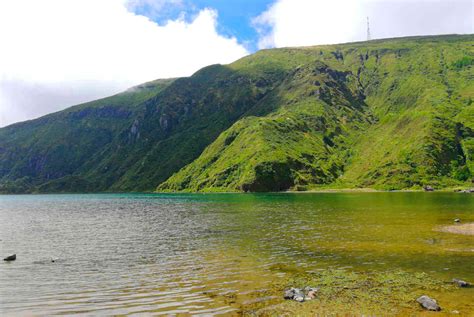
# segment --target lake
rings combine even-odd
[[[12,253],[17,253],[17,261],[0,263],[0,315],[59,315],[70,314],[103,315],[153,314],[158,315],[220,315],[259,314],[261,310],[284,302],[281,291],[294,275],[328,271],[363,274],[378,274],[382,272],[405,272],[408,276],[423,273],[430,279],[449,282],[454,277],[474,282],[474,237],[437,231],[442,225],[452,225],[455,218],[460,218],[462,222],[474,222],[474,195],[451,193],[399,193],[210,194],[129,194],[0,196],[0,251],[2,258]],[[473,289],[447,289],[438,286],[435,292],[440,305],[468,315],[474,310]],[[415,311],[421,309],[407,300],[400,306]],[[415,285],[412,293],[427,291]]]

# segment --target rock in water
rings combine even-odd
[[[5,258],[4,257],[4,261],[12,261],[16,260],[16,254],[15,254],[8,256]]]
[[[284,294],[284,299],[290,300],[294,300],[299,302],[303,302],[305,301],[314,299],[316,296],[316,294],[319,290],[319,288],[306,287],[302,289],[302,290],[298,288],[289,288],[291,289],[285,291]]]
[[[299,289],[298,288],[296,294],[295,292],[294,300],[299,302],[303,302],[305,298],[305,295],[303,291]]]
[[[303,302],[305,300],[305,296],[302,290],[301,290],[297,288],[292,288],[290,289],[285,291],[284,295],[284,299],[290,300],[294,300],[299,302]]]
[[[311,300],[315,298],[316,298],[317,293],[319,290],[319,288],[309,287],[305,287],[304,290],[303,290],[306,295],[305,298],[305,300]]]
[[[316,297],[317,290],[312,290],[310,291],[309,291],[305,299],[310,300],[315,299],[313,298],[317,298]]]
[[[471,284],[465,281],[458,279],[453,279],[452,282],[458,286],[461,287],[470,287],[471,285]]]
[[[284,299],[291,300],[294,298],[296,293],[299,292],[299,289],[293,288],[290,289],[285,291],[284,294]]]
[[[295,295],[294,300],[300,302],[304,302],[305,299],[304,294],[300,293],[302,294],[299,294]]]
[[[431,311],[440,311],[441,309],[436,300],[429,297],[425,295],[421,296],[416,301],[424,308]]]

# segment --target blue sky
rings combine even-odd
[[[192,20],[195,15],[202,10],[208,8],[215,10],[218,14],[217,25],[217,29],[219,33],[225,36],[237,38],[250,52],[257,50],[258,36],[256,29],[252,24],[252,20],[267,10],[275,0],[183,0],[179,2],[166,3],[157,10],[153,9],[153,0],[139,2],[138,6],[134,8],[134,12],[148,17],[154,21],[160,24],[166,23],[167,20],[174,20],[178,18],[184,13],[187,21]]]
[[[220,0],[197,0],[193,2],[199,8],[209,7],[214,8],[218,11],[218,29],[221,34],[238,38],[243,43],[249,43],[251,51],[255,49],[258,38],[258,35],[255,29],[252,25],[252,19],[264,12],[273,1],[269,0],[236,0],[232,1]]]

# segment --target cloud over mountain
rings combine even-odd
[[[0,126],[45,114],[72,104],[105,96],[122,90],[132,85],[159,78],[186,76],[206,65],[217,63],[227,63],[247,54],[246,49],[234,38],[227,38],[217,33],[216,24],[217,13],[211,9],[204,9],[191,19],[180,18],[168,21],[160,25],[146,17],[131,12],[130,8],[141,3],[121,0],[43,0],[9,0],[0,2],[0,83]]]
[[[276,0],[274,4],[266,11],[254,19],[254,24],[260,34],[259,44],[261,48],[339,43],[366,40],[366,16],[370,17],[373,38],[383,38],[416,35],[457,34],[474,33],[474,2],[470,0],[453,0],[449,1],[427,0],[396,0],[392,1],[374,0]]]

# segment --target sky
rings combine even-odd
[[[204,66],[217,63],[226,64],[259,50],[268,48],[339,43],[366,40],[366,18],[370,19],[372,39],[403,36],[445,34],[474,34],[474,0],[0,0],[0,127],[41,116],[80,103],[112,95],[138,84],[160,78],[189,76]]]

